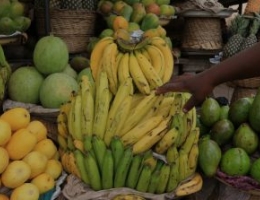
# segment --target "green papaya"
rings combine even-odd
[[[257,91],[256,95],[253,100],[253,102],[249,111],[249,123],[250,125],[255,131],[260,132],[260,86]]]
[[[220,148],[219,145],[213,140],[209,138],[211,137],[204,137],[199,140],[199,149],[198,164],[201,169],[203,172],[207,177],[211,177],[215,175],[217,171],[219,164],[221,160],[222,153]]]
[[[10,12],[11,4],[9,0],[1,0],[0,3],[0,18],[3,17],[8,16],[6,15]]]
[[[11,18],[7,17],[2,17],[0,20],[0,34],[10,35],[11,34],[15,32],[16,30],[16,24]]]
[[[157,28],[159,25],[159,17],[153,13],[149,13],[145,15],[141,23],[141,26],[140,27],[142,31],[145,31],[150,29]]]
[[[140,24],[142,20],[146,14],[146,11],[144,5],[141,3],[134,3],[132,6],[133,10],[132,14],[130,18],[130,22],[134,22]]]
[[[130,5],[126,4],[121,11],[120,14],[122,16],[128,21],[130,21],[131,16],[133,12],[133,9]]]

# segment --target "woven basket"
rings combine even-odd
[[[257,89],[241,88],[243,87],[236,87],[234,90],[231,100],[231,104],[232,103],[241,98],[248,97],[252,97],[256,95],[257,91]]]
[[[238,80],[233,81],[233,84],[236,86],[246,88],[252,88],[252,89],[260,87],[260,77],[255,77],[253,78]]]
[[[260,0],[248,0],[247,3],[244,13],[246,15],[253,15],[253,13],[256,13],[254,12],[259,13],[260,11]]]
[[[87,44],[89,43],[91,36],[92,38],[95,34],[96,13],[86,10],[74,10],[54,9],[50,9],[50,25],[51,33],[56,36],[62,38],[67,45],[70,53],[76,53],[85,52],[87,48]],[[35,15],[37,32],[40,37],[45,35],[45,14],[43,9],[35,9]]]
[[[189,51],[204,50],[218,50],[222,49],[222,39],[221,22],[219,18],[188,18],[184,20],[186,21],[185,22],[183,34],[181,45],[182,49]]]

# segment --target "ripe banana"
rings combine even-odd
[[[134,54],[136,57],[140,67],[149,84],[151,89],[154,89],[162,85],[163,84],[162,80],[152,65],[147,59],[140,51],[134,51]]]
[[[105,131],[107,118],[110,104],[110,92],[108,86],[108,80],[106,72],[102,71],[101,71],[99,79],[99,82],[97,86],[96,96],[96,100],[95,102],[96,106],[95,110],[93,126],[93,135],[95,135],[100,138],[103,139]]]
[[[60,148],[64,150],[65,150],[69,147],[67,147],[67,143],[66,138],[59,134],[57,136],[57,142],[59,146],[59,148]]]
[[[133,52],[131,52],[129,58],[129,70],[130,74],[133,79],[136,86],[140,92],[146,95],[150,94],[150,86],[145,76],[144,75],[143,71],[142,71],[138,62]]]
[[[124,146],[122,142],[118,137],[113,137],[115,138],[112,138],[110,145],[111,150],[113,155],[114,161],[114,171],[116,171],[119,165],[120,159],[121,161],[123,154],[124,156]]]
[[[179,135],[178,136],[178,140],[176,142],[177,147],[180,147],[186,139],[188,132],[187,134],[186,127],[186,121],[184,119],[184,113],[182,112],[178,113],[176,113],[172,118],[171,126],[169,127],[174,128],[177,130],[178,130]]]
[[[66,138],[69,133],[68,132],[67,126],[66,124],[67,122],[66,115],[65,113],[60,111],[57,117],[57,127],[58,135],[62,135],[61,136]]]
[[[144,164],[140,174],[138,182],[135,189],[140,192],[147,192],[149,184],[151,178],[152,172],[151,166],[149,165]]]
[[[185,196],[195,193],[201,190],[203,184],[203,180],[200,174],[196,172],[192,178],[186,182],[177,187],[175,191],[175,195],[178,197]]]
[[[117,45],[116,43],[112,43],[108,45],[107,46],[104,51],[103,59],[102,60],[102,64],[101,68],[105,71],[106,71],[108,79],[109,87],[110,91],[114,94],[116,94],[118,87],[118,83],[116,65],[116,59],[118,52]]]
[[[82,153],[84,150],[84,148],[83,141],[75,139],[73,140],[73,144],[75,148],[76,149],[80,150]]]
[[[156,115],[158,116],[154,116],[147,120],[138,124],[125,134],[121,137],[122,143],[123,141],[124,146],[129,146],[134,144],[143,136],[154,129],[163,119],[164,118],[160,115]]]
[[[151,60],[152,66],[153,66],[155,70],[158,74],[161,79],[164,77],[165,67],[165,60],[164,56],[159,48],[153,45],[147,45],[145,48],[148,53]]]
[[[159,114],[161,115],[165,118],[169,116],[171,107],[173,106],[174,100],[174,96],[164,96],[164,97],[161,103],[158,107],[155,112],[155,114]]]
[[[90,185],[92,189],[97,191],[102,189],[101,178],[101,176],[99,170],[98,165],[96,161],[92,155],[88,152],[87,151],[85,155],[85,159],[84,161],[86,169],[87,170],[89,179]]]
[[[144,48],[140,49],[141,53],[145,56],[150,63],[152,63],[150,56],[147,50],[145,49],[147,48]]]
[[[92,136],[93,132],[94,113],[94,98],[90,89],[86,89],[82,94],[82,98],[81,113],[81,132],[83,136]]]
[[[73,118],[72,127],[72,135],[74,139],[81,140],[83,139],[81,131],[81,114],[82,106],[81,108],[82,103],[82,99],[81,95],[76,95],[75,98],[75,103],[73,109],[72,107],[72,111],[75,111],[72,114]]]
[[[134,189],[136,186],[139,179],[142,168],[142,162],[143,156],[139,154],[137,156],[136,154],[133,158],[129,171],[126,181],[126,187],[128,187]]]
[[[193,145],[189,153],[188,158],[188,163],[190,174],[196,173],[195,172],[197,168],[198,161],[199,151],[198,144],[193,144]]]
[[[92,96],[95,96],[95,84],[94,80],[91,80],[88,76],[84,74],[84,75],[81,76],[80,85],[79,83],[80,87],[80,92],[82,96],[85,91],[86,90],[90,90],[92,94]]]
[[[81,178],[84,183],[88,184],[90,183],[88,175],[85,167],[85,163],[84,162],[85,158],[84,154],[79,150],[77,148],[74,152],[74,156],[76,161],[76,165],[79,171]]]
[[[132,76],[130,76],[129,67],[129,53],[124,53],[121,59],[118,64],[118,76],[119,84],[122,84],[124,81],[126,79]]]
[[[117,170],[115,171],[114,186],[116,188],[125,186],[127,176],[129,169],[130,168],[133,157],[133,152],[131,148],[126,148],[121,159],[119,161],[117,166]]]
[[[104,141],[105,140],[103,140],[99,138],[94,136],[92,139],[92,144],[95,155],[95,157],[97,161],[98,166],[100,170],[101,171],[103,163],[105,152],[106,154],[106,145]]]
[[[159,179],[159,183],[156,189],[156,193],[159,194],[161,194],[165,192],[167,188],[168,181],[170,176],[170,165],[166,164],[164,164],[161,169],[160,172]]]
[[[185,152],[181,150],[179,150],[179,181],[182,181],[188,178],[190,175],[188,160],[188,154]]]
[[[174,189],[178,186],[179,182],[179,158],[176,158],[174,163],[171,163],[170,166],[170,172],[168,184],[166,190],[166,192],[170,192],[174,191]]]
[[[139,123],[141,120],[148,112],[152,107],[157,98],[157,96],[155,96],[155,92],[154,91],[149,95],[144,97],[133,109],[129,114],[129,116],[126,121],[124,125],[124,126],[121,131],[121,135],[123,135],[126,133]]]
[[[150,44],[153,46],[157,47],[161,51],[164,56],[165,64],[165,68],[164,75],[162,79],[163,83],[165,83],[169,81],[173,73],[174,67],[174,58],[172,52],[170,48],[164,39],[160,37],[152,37],[150,41]]]
[[[155,152],[161,154],[163,154],[177,141],[179,133],[177,129],[176,128],[172,128],[170,129],[169,129],[163,137],[155,146]]]
[[[109,189],[113,187],[114,173],[114,162],[112,152],[110,149],[106,149],[105,155],[103,161],[101,173],[102,189]]]
[[[66,159],[68,159],[67,163],[68,162],[67,164],[68,170],[70,173],[80,178],[80,179],[82,178],[78,168],[76,164],[76,160],[74,156],[74,154],[71,150],[69,153],[68,151],[68,158]]]
[[[168,118],[164,119],[163,120],[159,125],[155,128],[146,134],[142,137],[141,137],[139,141],[136,142],[133,146],[133,153],[135,154],[142,153],[146,151],[152,147],[155,144],[164,136],[167,130],[168,124],[170,119]]]
[[[94,50],[93,48],[93,50],[90,57],[90,65],[92,72],[92,73],[94,80],[98,80],[97,79],[99,68],[100,62],[102,59],[104,51],[106,46],[112,43],[114,43],[114,41],[112,37],[105,37],[96,43]]]
[[[196,129],[191,130],[188,136],[183,144],[183,145],[179,148],[183,151],[188,154],[190,151],[193,145],[198,143],[199,135],[199,128],[194,128]]]
[[[161,160],[158,160],[157,163],[156,167],[152,173],[151,178],[149,183],[147,192],[151,193],[155,193],[157,188],[160,183],[159,180],[160,182],[160,175],[161,169],[164,164],[165,163]]]
[[[172,116],[176,114],[177,113],[181,113],[183,112],[182,109],[184,105],[183,102],[184,104],[183,99],[184,99],[182,93],[175,92],[174,95],[174,104],[170,111],[170,112]]]

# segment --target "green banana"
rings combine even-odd
[[[101,139],[97,137],[93,136],[92,141],[93,148],[97,162],[98,166],[101,171],[102,167],[104,156],[106,152],[106,145],[104,141],[104,140]]]
[[[165,192],[167,187],[168,182],[170,173],[170,165],[166,164],[164,164],[161,169],[159,179],[159,183],[156,189],[156,193],[159,194],[161,194]]]
[[[126,182],[126,186],[133,189],[135,188],[137,183],[139,179],[140,174],[142,169],[142,162],[143,156],[142,156],[139,154],[138,154],[134,156],[131,164],[129,172],[127,178]]]
[[[178,130],[178,138],[176,142],[177,147],[180,147],[186,139],[187,135],[186,126],[186,122],[184,120],[184,114],[183,112],[179,112],[177,113],[172,117],[171,128],[174,128]]]
[[[186,179],[187,177],[188,179],[189,173],[188,158],[188,154],[182,150],[179,150],[179,181],[182,181]]]
[[[116,172],[115,171],[114,186],[115,188],[122,187],[124,187],[126,182],[127,175],[132,161],[133,155],[132,149],[130,148],[126,148],[128,149],[125,149],[124,153],[118,164],[118,166]]]
[[[145,164],[143,167],[141,172],[140,175],[138,182],[135,189],[138,191],[143,192],[147,192],[149,183],[151,178],[152,172],[151,166]]]
[[[114,171],[116,171],[118,166],[119,166],[118,164],[122,157],[124,153],[124,146],[121,140],[117,137],[113,137],[110,144],[110,148],[111,148],[114,160]]]
[[[83,147],[84,151],[88,152],[89,151],[93,148],[92,143],[92,136],[87,136],[87,135],[83,137]]]
[[[200,129],[196,128],[192,130],[191,130],[182,146],[179,148],[181,149],[188,154],[190,151],[193,145],[193,144],[197,144],[198,143],[199,135],[199,130]]]
[[[76,161],[76,165],[80,173],[82,181],[87,184],[89,184],[90,183],[86,168],[85,169],[85,165],[84,162],[85,158],[84,154],[79,150],[77,148],[74,152],[74,156]]]
[[[87,152],[84,160],[85,166],[89,176],[90,185],[92,189],[97,191],[102,189],[101,178],[101,176],[99,170],[98,165],[96,161],[92,155],[90,154],[92,153]]]
[[[176,163],[175,162],[176,160],[179,156],[178,150],[176,145],[173,145],[169,147],[166,153],[166,159],[168,164]]]
[[[176,158],[174,164],[173,162],[170,166],[170,171],[169,180],[167,185],[166,192],[171,192],[178,186],[179,182],[179,158]]]
[[[159,181],[160,177],[160,172],[163,165],[164,165],[164,161],[158,159],[156,167],[152,173],[151,178],[149,183],[147,192],[151,193],[155,193],[156,189],[159,186],[157,185],[161,183]]]
[[[101,173],[102,180],[102,189],[109,189],[113,187],[114,169],[114,164],[112,152],[110,149],[107,149],[103,161]]]

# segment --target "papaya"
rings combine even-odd
[[[259,124],[260,120],[260,86],[257,91],[256,95],[253,100],[252,104],[249,111],[249,115],[248,117],[249,119],[249,123],[250,125],[255,131],[260,132],[260,122]]]
[[[134,22],[140,24],[142,20],[146,14],[146,11],[144,5],[141,3],[134,3],[132,6],[133,10],[132,14],[130,18],[130,22]]]
[[[0,3],[0,18],[6,16],[8,16],[6,15],[10,12],[11,4],[9,0],[1,0]]]
[[[221,150],[218,144],[208,136],[208,137],[205,136],[199,140],[199,151],[198,162],[199,166],[203,172],[207,177],[211,177],[215,175],[217,171],[219,163],[220,163],[222,154]]]
[[[159,17],[153,13],[149,13],[147,14],[143,17],[143,18],[140,26],[141,30],[145,31],[149,29],[157,28],[159,25]]]
[[[119,14],[124,17],[127,21],[130,21],[131,16],[133,12],[133,8],[129,5],[127,3],[123,8]]]

